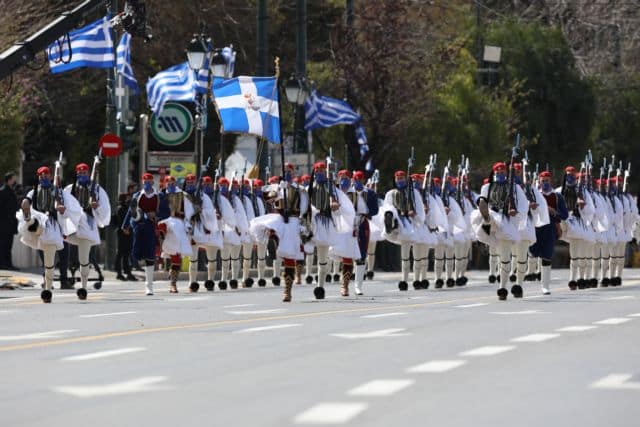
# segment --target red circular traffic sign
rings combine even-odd
[[[122,151],[123,147],[123,143],[121,138],[116,135],[111,133],[107,133],[100,138],[99,143],[99,147],[102,151],[102,155],[105,157],[115,157],[119,155]]]

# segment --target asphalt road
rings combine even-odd
[[[74,291],[54,291],[53,303],[45,306],[39,299],[40,289],[0,290],[0,426],[272,426],[305,425],[396,426],[637,426],[640,412],[640,270],[626,270],[623,287],[572,291],[566,286],[566,271],[554,271],[553,295],[543,297],[535,284],[526,285],[524,299],[498,302],[494,286],[486,284],[486,272],[472,272],[470,283],[464,288],[399,292],[396,287],[397,275],[379,274],[365,285],[365,296],[340,298],[338,285],[327,285],[327,300],[315,302],[310,285],[295,286],[292,304],[281,304],[281,289],[268,287],[189,294],[182,282],[180,295],[169,295],[167,282],[158,283],[156,296],[145,297],[142,284],[107,281],[101,291],[90,291],[88,301],[78,301]]]

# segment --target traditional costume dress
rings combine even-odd
[[[62,190],[59,185],[51,182],[49,167],[43,166],[36,171],[40,181],[35,189],[30,190],[22,204],[22,209],[16,212],[16,217],[18,221],[18,232],[22,243],[33,249],[43,251],[44,259],[44,289],[40,295],[44,303],[50,303],[52,299],[52,293],[56,251],[64,248],[64,240],[69,236],[77,232],[82,213],[81,206],[69,190]]]
[[[109,199],[105,190],[97,184],[92,188],[89,173],[89,165],[80,162],[75,169],[77,176],[76,182],[66,187],[65,191],[70,192],[78,201],[82,210],[76,233],[69,235],[67,239],[69,243],[77,246],[81,280],[81,289],[78,289],[77,294],[80,299],[85,299],[89,273],[91,247],[101,243],[99,229],[108,226],[111,220],[111,209]]]

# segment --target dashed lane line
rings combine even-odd
[[[131,314],[135,314],[138,312],[134,311],[127,311],[125,312],[101,313],[86,315],[81,315],[78,317],[83,318],[95,318],[113,316],[127,315]]]
[[[61,359],[63,361],[83,361],[92,360],[127,354],[139,352],[147,350],[143,347],[134,347],[132,348],[123,348],[91,353],[75,355],[66,357]]]
[[[503,353],[509,351],[514,350],[517,346],[512,346],[506,345],[508,346],[485,346],[473,349],[463,352],[458,354],[463,357],[470,356],[491,356]]]
[[[351,396],[366,396],[370,397],[375,396],[390,396],[414,384],[416,382],[411,379],[382,379],[380,380],[375,380],[371,381],[349,390],[347,394]]]
[[[302,324],[281,324],[279,325],[274,325],[259,327],[249,328],[236,331],[233,332],[235,333],[248,333],[261,332],[273,330],[290,328],[302,326]]]
[[[575,326],[570,326],[557,329],[555,330],[558,332],[581,332],[590,330],[595,329],[598,327],[594,325],[577,325]]]
[[[511,342],[522,343],[533,342],[537,343],[547,341],[561,336],[560,334],[548,333],[536,333],[532,334],[523,336],[511,339]]]
[[[616,325],[628,322],[634,319],[630,318],[608,318],[610,319],[606,319],[599,321],[593,322],[594,324],[603,325]]]
[[[369,315],[365,315],[361,316],[361,318],[366,319],[380,318],[389,317],[393,317],[405,315],[408,313],[404,312],[393,312],[391,313],[386,313]]]
[[[334,402],[328,402],[326,403],[320,403],[303,412],[295,417],[293,421],[295,424],[328,425],[345,424],[367,409],[367,403],[361,402],[352,402],[348,403]]]
[[[434,360],[422,364],[411,367],[406,370],[407,373],[438,373],[447,372],[462,366],[468,362],[465,360]]]

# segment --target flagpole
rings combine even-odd
[[[278,114],[280,118],[282,118],[280,98],[281,98],[280,87],[280,58],[276,56],[275,61],[276,91],[278,89]],[[285,180],[286,175],[285,172],[285,162],[284,143],[282,131],[282,126],[279,126],[280,140],[280,147],[282,170],[282,180]],[[287,192],[286,187],[283,190],[283,214],[285,223],[288,223],[289,214],[288,209]]]

